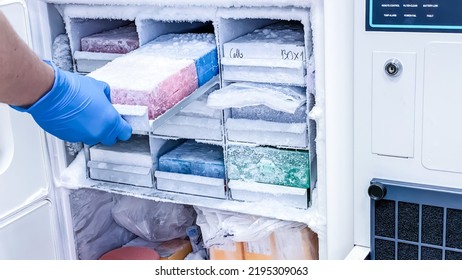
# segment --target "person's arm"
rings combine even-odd
[[[2,12],[0,12],[0,102],[18,106],[30,106],[52,88],[54,77],[53,69],[36,56],[33,52],[19,36],[15,32]]]
[[[82,75],[61,70],[52,63],[42,61],[16,34],[4,15],[0,11],[0,102],[8,104],[18,111],[29,113],[34,119],[45,131],[63,140],[71,142],[83,142],[89,145],[100,143],[107,145],[112,145],[118,140],[128,140],[131,136],[132,128],[120,115],[110,103],[110,88],[107,83]]]

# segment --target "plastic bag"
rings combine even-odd
[[[140,237],[148,241],[157,242],[167,241],[177,238],[186,238],[186,228],[194,224],[197,215],[193,207],[185,205],[163,202],[159,202],[127,196],[123,196],[116,200],[116,202],[112,210],[112,214],[115,221],[121,226]]]
[[[306,259],[310,260],[314,259],[318,259],[318,238],[316,234],[304,224],[296,222],[279,220],[265,217],[255,216],[221,211],[212,209],[195,207],[198,214],[196,223],[200,226],[206,247],[211,249],[211,259],[234,259],[257,260],[272,259],[287,260]]]
[[[213,245],[226,244],[225,240],[229,238],[235,242],[244,242],[257,241],[268,237],[272,232],[282,228],[298,227],[303,226],[296,222],[280,220],[264,217],[227,212],[213,209],[195,207],[197,214],[197,225],[199,225],[201,229],[205,245],[209,247]]]

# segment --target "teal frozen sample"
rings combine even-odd
[[[287,186],[307,189],[310,185],[309,152],[301,150],[288,150],[265,147],[260,147],[233,145],[227,147],[227,170],[229,179],[270,184]]]

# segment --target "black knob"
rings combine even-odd
[[[384,198],[386,194],[386,189],[384,186],[375,184],[373,184],[369,186],[368,190],[368,194],[371,199],[376,200],[380,200]]]

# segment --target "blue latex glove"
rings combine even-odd
[[[83,142],[89,145],[93,145],[101,142],[106,145],[112,145],[118,140],[127,140],[131,137],[132,131],[131,127],[120,115],[115,109],[110,102],[110,89],[108,84],[89,77],[61,70],[52,63],[46,62],[53,67],[55,74],[54,84],[49,92],[48,92],[30,107],[26,109],[15,106],[11,106],[17,110],[30,113],[36,122],[47,132],[63,140],[71,142]]]

